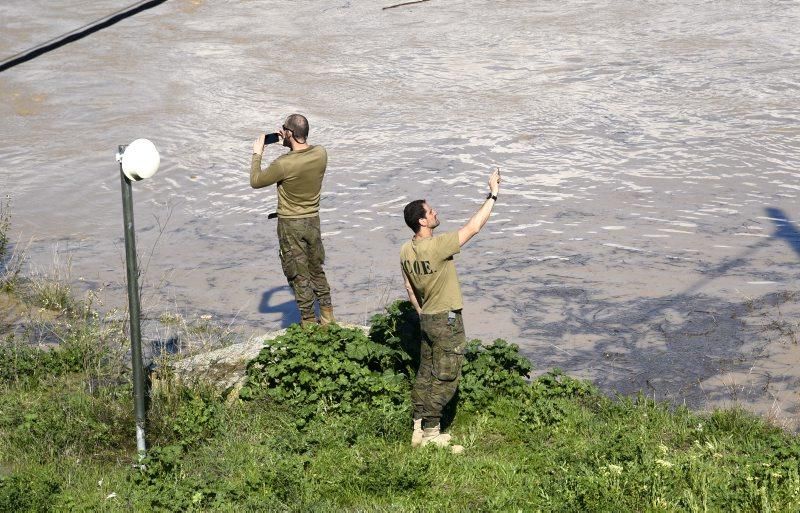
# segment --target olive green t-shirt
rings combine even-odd
[[[453,255],[460,253],[458,232],[450,232],[441,235],[419,240],[412,240],[407,242],[402,246],[400,254],[403,271],[408,278],[424,314],[431,314],[461,309],[463,305],[460,287],[454,263]]]
[[[252,188],[260,188],[277,183],[278,197],[278,216],[284,218],[303,218],[318,215],[319,209],[321,187],[327,163],[327,153],[323,146],[310,146],[309,148],[291,151],[277,158],[265,169],[261,170],[261,155],[254,153],[251,160],[250,179]]]

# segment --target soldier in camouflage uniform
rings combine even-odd
[[[444,407],[455,395],[461,375],[466,342],[462,316],[462,297],[453,259],[463,245],[479,232],[489,218],[499,191],[500,174],[497,168],[489,178],[489,194],[485,202],[466,224],[457,231],[434,236],[433,231],[439,224],[437,213],[425,200],[412,201],[404,209],[405,222],[414,232],[414,237],[402,246],[400,253],[403,276],[409,299],[419,314],[422,336],[420,352],[420,363],[412,393],[414,429],[412,436],[412,446],[432,444],[451,447],[454,453],[464,449],[460,446],[450,446],[450,435],[441,432],[440,420]]]
[[[288,117],[278,132],[283,144],[291,150],[277,158],[265,169],[261,170],[261,161],[265,143],[265,134],[260,135],[254,142],[250,173],[250,184],[254,189],[277,184],[278,200],[277,214],[278,218],[277,229],[282,269],[294,293],[303,324],[316,323],[328,324],[334,321],[330,290],[323,268],[325,253],[321,238],[319,213],[320,193],[327,162],[327,152],[321,145],[312,146],[307,143],[309,127],[307,119],[298,113]],[[316,318],[314,301],[319,303],[320,319]]]

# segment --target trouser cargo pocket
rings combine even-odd
[[[441,381],[456,381],[460,376],[466,350],[466,340],[463,325],[463,321],[460,313],[454,318],[448,319],[448,313],[424,316],[422,327],[431,344],[432,354],[432,373],[435,378]]]
[[[292,252],[281,243],[281,247],[279,250],[281,265],[285,277],[290,281],[296,277],[298,273],[297,261]]]
[[[434,355],[433,370],[433,375],[438,379],[442,381],[452,381],[456,379],[460,376],[464,358],[464,353],[456,350],[443,350],[438,358]],[[436,350],[433,354],[436,355]]]

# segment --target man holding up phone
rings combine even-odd
[[[277,224],[281,264],[289,284],[293,289],[303,324],[320,323],[324,325],[334,321],[330,290],[323,268],[325,256],[320,229],[319,208],[322,183],[327,163],[327,152],[322,146],[307,144],[309,125],[307,119],[299,114],[291,114],[276,134],[262,134],[254,141],[250,172],[250,185],[255,189],[277,184],[278,193]],[[265,170],[260,167],[265,143],[276,142],[281,139],[284,146],[290,148],[289,152],[277,157]],[[314,306],[316,300],[319,305],[321,319],[317,319]]]
[[[466,344],[462,313],[462,297],[453,257],[486,223],[491,213],[499,192],[500,173],[498,168],[491,175],[488,182],[490,192],[483,204],[465,225],[456,231],[434,236],[433,231],[440,224],[437,212],[424,199],[412,201],[404,208],[404,220],[414,233],[413,238],[402,246],[400,253],[403,276],[408,298],[419,314],[422,338],[420,344],[420,363],[412,393],[414,427],[412,437],[412,446],[436,445],[442,447],[450,447],[454,453],[461,452],[462,446],[450,446],[450,435],[440,431],[440,420],[443,409],[455,395],[460,379]]]

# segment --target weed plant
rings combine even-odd
[[[4,262],[6,258],[8,249],[10,235],[9,234],[11,224],[10,197],[6,196],[2,202],[0,202],[0,262]]]
[[[25,289],[26,300],[35,306],[49,310],[60,312],[70,311],[81,306],[74,299],[70,284],[71,268],[71,261],[69,257],[66,262],[62,262],[59,247],[54,247],[53,252],[53,259],[50,269],[46,271],[40,271],[32,275],[27,281]]]
[[[800,439],[735,408],[701,415],[640,396],[609,398],[585,381],[576,380],[555,369],[528,382],[531,366],[513,345],[499,340],[486,347],[472,342],[463,371],[462,403],[450,428],[456,442],[467,447],[459,456],[433,447],[411,449],[408,389],[413,378],[413,358],[403,346],[415,327],[407,305],[395,302],[384,315],[373,318],[372,336],[344,328],[291,328],[282,339],[271,342],[248,369],[247,400],[225,403],[219,392],[203,384],[162,386],[149,397],[148,432],[150,447],[143,465],[136,465],[130,376],[126,368],[113,361],[120,355],[108,347],[112,340],[124,347],[124,338],[91,315],[68,314],[69,329],[62,325],[64,347],[33,356],[18,339],[4,345],[3,370],[15,357],[28,363],[5,375],[0,384],[0,511],[706,511],[800,511]]]
[[[11,198],[7,196],[0,204],[0,292],[8,292],[13,290],[21,271],[24,258],[24,252],[17,247],[12,248],[10,231],[11,225]]]
[[[169,332],[169,338],[181,340],[177,349],[185,354],[200,351],[206,351],[233,344],[238,337],[233,327],[233,321],[226,324],[214,322],[211,314],[191,315],[165,311],[158,318],[159,324]],[[169,349],[164,349],[169,352]]]

